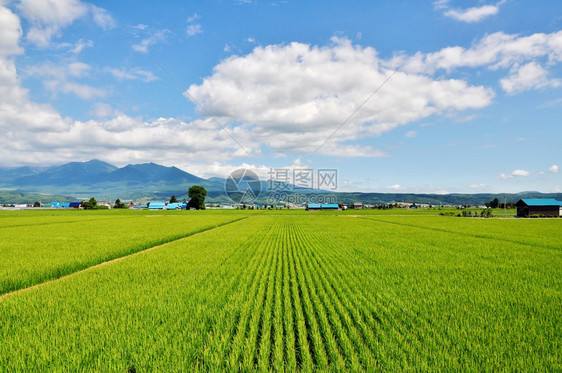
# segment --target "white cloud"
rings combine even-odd
[[[553,66],[562,61],[562,30],[549,34],[538,33],[527,36],[522,36],[500,32],[489,35],[476,42],[468,49],[459,46],[447,47],[435,52],[426,54],[419,52],[410,57],[402,55],[396,57],[390,61],[389,66],[395,68],[406,61],[402,71],[433,76],[438,70],[443,70],[449,74],[459,68],[475,68],[484,67],[492,70],[509,69],[510,75],[500,80],[500,85],[509,94],[515,94],[527,90],[562,86],[562,79],[549,78],[550,73],[547,68]]]
[[[116,23],[114,19],[109,12],[105,9],[98,7],[94,5],[90,5],[93,19],[96,24],[103,29],[107,30],[115,27]]]
[[[446,9],[448,8],[449,0],[437,0],[432,4],[434,4],[434,8],[437,10],[441,10]]]
[[[399,184],[393,184],[395,185],[388,186],[387,189],[394,191],[398,191],[403,189],[401,185]]]
[[[91,14],[94,22],[99,26],[105,30],[109,29],[115,26],[115,22],[113,18],[107,10],[93,5],[89,5],[79,0],[21,0],[18,6],[23,16],[30,22],[31,26],[27,33],[26,37],[28,41],[40,47],[46,47],[50,44],[52,37],[57,37],[61,35],[61,30],[71,24],[76,20]]]
[[[507,175],[504,173],[500,173],[502,174],[498,175],[498,178],[503,179],[510,179],[516,177],[526,177],[530,175],[530,172],[526,170],[520,169],[515,169],[511,174]]]
[[[478,7],[473,7],[466,9],[459,10],[453,9],[448,10],[444,12],[444,15],[459,21],[470,23],[474,22],[478,22],[490,16],[498,14],[499,7],[495,5],[485,5]]]
[[[44,86],[55,95],[58,93],[71,93],[83,99],[91,99],[97,97],[105,97],[106,90],[69,80],[74,79],[87,77],[92,69],[90,65],[80,62],[73,62],[58,65],[50,63],[34,66],[28,69],[27,72],[29,75],[40,76],[45,78],[43,82]]]
[[[319,47],[298,43],[257,47],[248,55],[230,57],[215,67],[213,75],[204,79],[203,84],[191,86],[188,90],[211,114],[225,121],[238,121],[254,127],[254,133],[274,150],[280,152],[312,152],[338,127],[347,120],[347,124],[341,129],[330,143],[340,146],[347,141],[355,140],[365,136],[379,136],[395,128],[432,115],[486,107],[491,101],[494,92],[481,86],[470,86],[465,81],[452,79],[432,79],[423,75],[400,72],[396,73],[388,83],[351,118],[349,117],[367,97],[389,77],[393,70],[384,67],[388,62],[378,58],[374,48],[353,46],[349,40],[334,38],[331,46]],[[349,153],[383,155],[380,151],[353,148]],[[328,154],[328,147],[322,146],[321,153]]]
[[[81,53],[81,51],[88,47],[89,48],[93,47],[94,43],[90,40],[86,40],[80,39],[74,46],[70,51],[72,53],[77,55],[77,54]]]
[[[562,62],[562,31],[549,34],[538,33],[527,36],[522,36],[500,32],[491,34],[476,42],[468,49],[458,46],[444,48],[437,52],[425,54],[419,53],[411,57],[403,68],[404,71],[432,74],[437,70],[441,69],[449,72],[456,68],[485,66],[491,69],[507,68],[527,62],[534,61],[540,58],[546,59],[548,63]],[[395,59],[392,66],[397,66],[406,58],[402,56]]]
[[[518,169],[519,170],[514,170],[511,175],[515,177],[518,176],[529,176],[530,174],[530,172],[526,170]]]
[[[548,170],[548,172],[553,173],[558,173],[559,169],[558,165],[552,165]]]
[[[199,24],[191,24],[193,25],[188,25],[188,26],[186,31],[188,36],[193,36],[197,34],[202,33],[202,26]]]
[[[102,154],[105,160],[120,164],[151,161],[182,166],[191,171],[190,164],[197,163],[197,170],[203,169],[210,159],[220,159],[225,163],[240,156],[240,149],[223,130],[209,119],[186,122],[172,118],[160,118],[148,121],[123,115],[107,104],[99,103],[92,108],[92,113],[101,119],[82,122],[63,117],[49,105],[40,105],[30,101],[28,90],[22,87],[13,61],[5,56],[10,53],[19,52],[18,38],[19,22],[0,22],[0,36],[8,35],[15,29],[13,40],[2,45],[0,57],[0,135],[6,143],[0,149],[0,164],[4,166],[14,166],[28,164],[52,164],[97,158]],[[85,98],[92,98],[104,95],[101,89],[86,86],[70,80],[88,76],[93,71],[89,65],[76,61],[59,65],[45,64],[30,69],[27,73],[46,78],[57,92],[71,92]],[[235,128],[228,124],[224,126],[250,151],[255,154],[259,153],[259,144],[254,141],[250,129],[245,127]],[[0,4],[0,16],[8,14]]]
[[[101,119],[105,119],[114,116],[118,116],[123,115],[123,114],[114,109],[111,105],[106,103],[98,102],[93,105],[92,108],[89,113],[94,116]]]
[[[405,137],[409,138],[413,138],[417,137],[418,133],[418,132],[414,130],[410,130],[412,131],[409,131],[405,133]]]
[[[2,32],[0,32],[0,55],[4,56],[11,55],[15,55],[23,53],[23,49],[19,45],[19,40],[22,34],[22,31],[19,19],[11,10],[5,7],[2,7],[0,2],[0,23]]]
[[[146,82],[151,82],[157,80],[157,78],[152,72],[144,70],[138,67],[129,68],[125,69],[125,68],[120,69],[116,68],[106,67],[104,70],[108,72],[116,78],[122,80],[140,80]]]
[[[190,23],[191,23],[200,18],[200,16],[196,13],[193,14],[193,15],[187,18],[187,22]]]
[[[470,187],[471,189],[480,190],[484,189],[488,187],[487,185],[483,183],[478,183],[480,184],[471,184]]]
[[[532,89],[542,88],[547,86],[556,87],[561,85],[561,80],[557,79],[548,79],[548,71],[535,62],[531,62],[520,67],[514,68],[510,76],[500,80],[502,88],[509,94],[513,94]]]
[[[27,39],[38,46],[45,47],[49,44],[52,37],[60,35],[60,30],[69,25],[77,19],[85,16],[88,12],[88,7],[79,0],[21,0],[19,7],[24,17],[29,20],[32,26],[27,34]]]
[[[153,33],[148,37],[141,40],[141,42],[136,44],[132,45],[132,50],[142,53],[148,53],[149,47],[156,44],[161,41],[165,40],[166,36],[169,32],[166,28],[163,30],[159,30]]]

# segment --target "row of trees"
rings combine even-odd
[[[497,197],[493,199],[493,200],[485,204],[487,208],[515,208],[516,206],[516,204],[512,202],[502,203],[501,204]]]

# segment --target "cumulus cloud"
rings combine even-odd
[[[558,165],[552,165],[548,170],[548,172],[553,173],[558,173],[559,169]]]
[[[523,65],[538,57],[552,61],[561,60],[562,53],[556,52],[561,40],[556,34],[543,34],[526,38],[501,34],[477,43],[468,49],[454,47],[449,51],[414,55],[411,61],[423,63],[418,71],[409,62],[403,71],[397,72],[355,115],[351,115],[393,72],[399,59],[382,60],[374,48],[353,45],[348,39],[334,39],[330,45],[319,46],[297,43],[257,47],[247,55],[233,56],[218,64],[211,75],[189,88],[189,92],[252,154],[259,154],[265,144],[278,155],[288,153],[307,154],[320,148],[320,153],[336,156],[365,157],[385,157],[388,153],[356,141],[382,135],[396,128],[433,115],[455,115],[459,112],[487,107],[495,94],[490,88],[472,85],[465,80],[449,78],[448,73],[468,63],[475,67],[490,64],[497,68],[511,68]],[[31,101],[27,90],[22,87],[14,63],[8,56],[23,52],[18,43],[22,34],[18,17],[0,5],[0,98],[0,134],[6,143],[0,150],[0,165],[30,164],[40,162],[58,163],[96,158],[105,153],[104,160],[117,164],[151,161],[183,167],[204,176],[225,175],[246,153],[210,119],[183,121],[176,118],[149,119],[125,115],[106,103],[95,103],[90,111],[95,120],[79,121],[63,117],[49,105],[40,105]],[[53,91],[73,94],[89,99],[103,97],[105,90],[82,84],[82,80],[96,75],[100,70],[78,61],[67,61],[57,65],[38,65],[26,72],[43,78]],[[166,38],[167,30],[153,31],[143,24],[134,29],[145,37],[132,48],[145,54],[150,47]],[[154,80],[154,74],[139,68],[120,68],[108,67],[102,70],[118,79]],[[31,27],[45,28],[55,24],[53,36],[71,21],[84,16],[78,11],[69,13],[63,21],[41,19],[30,21]],[[75,54],[89,46],[88,40],[75,46]],[[323,143],[343,122],[347,123],[327,143]],[[56,3],[83,4],[79,1],[48,0]],[[258,170],[268,169],[256,163],[248,166]],[[492,55],[484,58],[478,54],[485,51]],[[446,73],[434,76],[440,68]],[[208,159],[222,160],[211,164]]]
[[[530,175],[530,172],[526,170],[520,169],[516,169],[510,174],[500,173],[502,174],[498,175],[498,178],[503,179],[510,179],[516,177],[526,177]]]
[[[469,23],[478,22],[490,16],[498,14],[499,7],[495,5],[485,5],[478,7],[473,7],[466,9],[459,10],[457,9],[451,9],[444,12],[445,16],[452,18],[456,20]]]
[[[69,25],[77,19],[86,15],[88,11],[88,7],[79,0],[21,0],[19,7],[24,17],[29,20],[32,25],[27,34],[27,39],[31,42],[42,47],[49,45],[50,41],[53,36],[59,36],[61,29]]]
[[[511,175],[515,177],[518,176],[529,176],[530,174],[530,172],[526,170],[518,169],[519,170],[514,170]]]
[[[414,130],[410,130],[412,131],[409,131],[405,133],[405,137],[410,138],[412,138],[417,137],[418,133],[418,132]]]
[[[486,107],[491,101],[494,92],[482,86],[471,86],[465,81],[453,79],[434,79],[418,74],[397,72],[373,99],[368,101],[354,116],[349,116],[394,72],[385,66],[389,62],[379,59],[374,48],[355,46],[347,39],[334,38],[331,46],[319,47],[295,42],[287,45],[272,45],[256,48],[247,56],[234,56],[225,60],[215,67],[213,75],[204,79],[202,84],[191,86],[187,91],[213,115],[227,121],[237,121],[253,126],[255,133],[276,151],[309,152],[318,147],[337,127],[346,122],[335,138],[334,143],[339,144],[365,136],[379,136],[397,127],[432,115]],[[320,150],[325,154],[328,148],[324,147]]]
[[[562,61],[562,30],[550,34],[538,33],[527,36],[522,36],[500,32],[491,34],[477,41],[469,48],[464,48],[459,46],[447,47],[432,53],[419,53],[409,58],[403,69],[405,71],[432,74],[439,70],[450,72],[455,69],[468,67],[475,68],[483,66],[493,70],[508,68],[528,62],[542,59],[551,64]],[[406,57],[402,56],[396,58],[393,62],[393,66],[398,66]]]
[[[0,55],[4,56],[21,54],[23,50],[19,45],[19,40],[22,34],[22,31],[19,18],[9,9],[5,7],[2,7],[0,2],[0,23],[2,32],[0,34]]]
[[[90,5],[91,13],[92,11],[92,16],[94,21],[97,25],[105,30],[107,30],[115,27],[116,23],[114,19],[110,13],[105,9],[98,7],[94,5]]]
[[[88,5],[79,0],[21,0],[18,6],[23,16],[30,22],[31,26],[26,36],[28,41],[40,47],[45,47],[49,45],[53,37],[60,36],[61,30],[71,24],[75,21],[90,14],[94,22],[99,26],[106,30],[115,26],[115,21],[108,11],[102,8],[92,5]]]
[[[510,76],[500,80],[502,88],[509,94],[513,94],[532,89],[542,88],[548,86],[556,87],[561,85],[561,81],[558,79],[548,79],[548,71],[535,62],[531,62],[520,67],[513,68]]]
[[[562,86],[562,80],[548,77],[551,75],[548,69],[562,61],[562,30],[550,34],[538,33],[527,36],[522,36],[500,32],[489,35],[477,41],[469,48],[465,48],[458,46],[447,47],[433,53],[423,53],[419,52],[412,56],[398,56],[391,60],[389,65],[394,68],[405,62],[402,71],[432,76],[439,71],[450,73],[459,68],[476,68],[483,67],[493,70],[507,69],[510,73],[499,81],[500,85],[507,94],[516,94],[527,90]]]

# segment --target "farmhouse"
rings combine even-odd
[[[71,208],[80,208],[81,202],[82,201],[73,201],[71,202],[70,202],[68,207]]]
[[[556,216],[562,216],[562,202],[552,198],[550,199],[521,199],[516,203],[517,209],[517,216],[522,217],[526,217],[535,215]]]
[[[148,206],[148,209],[151,210],[162,210],[166,207],[166,203],[164,202],[150,202]]]
[[[308,203],[306,206],[306,210],[337,210],[339,209],[339,205],[337,204],[326,204],[312,203]]]
[[[351,206],[352,209],[363,209],[364,207],[362,203],[360,202],[354,202]]]

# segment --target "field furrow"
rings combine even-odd
[[[60,214],[57,223],[38,225],[37,230],[74,227],[95,232],[76,245],[77,257],[99,258],[131,247],[128,241],[107,245],[114,233],[137,227],[132,236],[139,245],[184,234],[188,237],[76,273],[0,299],[0,371],[359,371],[448,370],[459,371],[505,370],[556,371],[561,370],[560,342],[562,338],[562,253],[552,249],[559,237],[560,221],[550,221],[540,228],[544,238],[517,232],[511,241],[485,238],[494,229],[501,229],[500,236],[520,227],[526,221],[496,220],[488,227],[485,219],[478,222],[432,217],[369,216],[351,220],[334,214],[230,213],[203,212],[197,215],[169,214],[118,219],[96,219],[68,224],[59,220],[75,218]],[[60,248],[36,240],[31,241],[47,268],[75,261],[68,253],[75,241],[67,242]],[[9,271],[6,257],[1,259],[3,271],[15,279],[38,278],[40,271],[19,274]],[[18,252],[10,249],[3,252],[10,259]],[[29,226],[2,228],[5,232]],[[461,239],[457,230],[470,231]],[[53,254],[50,262],[44,258],[49,251]],[[542,248],[540,239],[550,242]]]

